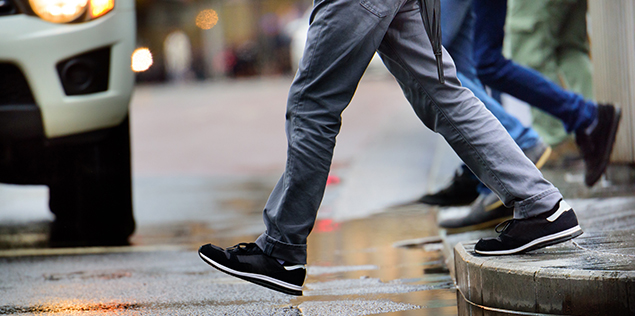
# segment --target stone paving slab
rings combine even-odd
[[[459,315],[487,315],[492,314],[509,315],[505,311],[561,315],[635,315],[635,197],[615,197],[594,199],[567,200],[575,209],[585,233],[574,240],[520,255],[490,257],[474,254],[473,247],[478,238],[495,235],[492,229],[444,236],[445,252],[452,246],[453,254],[450,264],[459,292],[459,301],[464,300],[459,306]],[[468,302],[481,306],[476,307]]]

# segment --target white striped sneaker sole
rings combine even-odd
[[[205,256],[203,253],[199,253],[200,257],[207,262],[218,269],[229,274],[250,279],[255,279],[263,281],[272,284],[294,291],[302,291],[302,286],[299,286],[292,284],[264,275],[237,271],[222,265]]]
[[[512,249],[493,251],[483,251],[475,250],[476,253],[484,255],[504,255],[518,253],[538,245],[548,243],[551,241],[562,239],[566,237],[575,235],[577,233],[582,231],[580,226],[578,225],[576,226],[564,231],[550,235],[544,236],[519,247]]]

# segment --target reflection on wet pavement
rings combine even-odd
[[[442,264],[441,252],[437,250],[427,251],[422,247],[406,248],[392,246],[399,241],[437,235],[435,212],[430,209],[410,206],[395,208],[368,218],[338,223],[337,228],[330,231],[315,231],[309,238],[308,252],[309,250],[308,276],[303,297],[294,300],[292,305],[300,307],[304,315],[332,315],[324,312],[328,310],[335,312],[343,308],[348,312],[340,315],[364,315],[390,313],[390,315],[456,315],[456,295],[453,282],[444,269],[429,269]],[[423,270],[442,273],[425,273]],[[356,313],[357,309],[364,312]]]
[[[76,315],[88,313],[95,315],[105,314],[112,315],[116,315],[121,314],[121,312],[134,310],[140,308],[135,304],[113,302],[109,303],[104,303],[88,304],[78,301],[59,301],[54,303],[38,305],[39,306],[22,307],[0,306],[0,315],[24,314],[71,315]]]

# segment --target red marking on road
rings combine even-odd
[[[331,175],[329,175],[327,179],[327,181],[326,185],[337,184],[338,184],[342,181],[341,180],[339,177]]]
[[[330,232],[334,231],[338,229],[340,224],[335,222],[331,219],[325,219],[321,220],[317,220],[315,230],[318,232]]]

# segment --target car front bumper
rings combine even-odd
[[[12,121],[19,120],[21,113],[33,111],[33,106],[37,107],[36,112],[40,112],[43,133],[46,138],[53,138],[82,133],[118,125],[126,118],[134,84],[134,74],[130,67],[131,55],[135,45],[135,21],[134,2],[130,0],[118,0],[113,11],[98,19],[81,23],[59,24],[49,23],[35,16],[23,14],[0,16],[0,64],[11,64],[20,69],[32,94],[32,104],[8,104],[0,105],[0,116],[4,115]],[[61,79],[59,63],[97,49],[109,50],[109,68],[100,76],[108,76],[106,88],[98,92],[67,95]],[[20,124],[13,124],[23,129],[8,131],[9,136],[24,133],[24,126]]]

